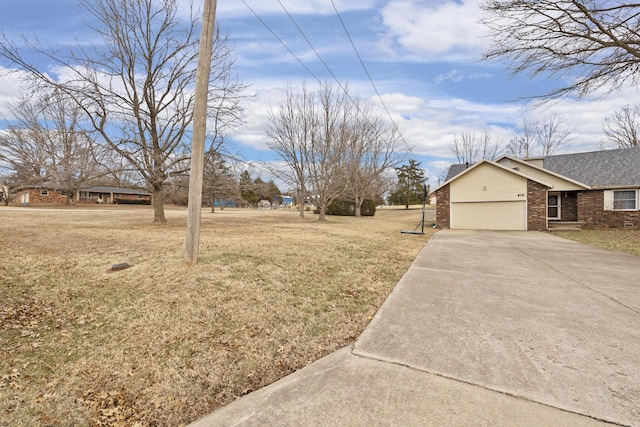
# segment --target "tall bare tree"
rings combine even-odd
[[[498,139],[495,140],[488,130],[484,130],[480,135],[473,131],[462,132],[459,136],[455,136],[453,141],[450,145],[450,149],[456,157],[457,162],[463,164],[467,163],[472,164],[484,159],[493,160],[502,152],[503,148],[501,141]]]
[[[557,150],[571,143],[573,139],[573,133],[575,129],[569,126],[564,118],[556,114],[552,114],[539,121],[532,121],[523,119],[521,131],[511,139],[505,148],[506,153],[515,157],[524,158],[539,156],[546,156],[554,154]]]
[[[190,151],[190,136],[193,113],[198,43],[196,13],[186,19],[178,15],[176,0],[80,0],[81,4],[96,24],[93,28],[102,39],[102,45],[77,45],[64,55],[42,47],[25,37],[21,43],[29,47],[29,53],[38,55],[62,70],[59,75],[51,77],[29,62],[19,45],[6,36],[0,43],[0,56],[28,72],[34,84],[47,87],[57,87],[70,97],[86,114],[99,142],[118,153],[143,177],[149,189],[153,192],[154,222],[164,222],[163,193],[165,183],[169,176],[182,173],[188,170]],[[209,97],[211,118],[219,120],[233,120],[235,115],[230,113],[239,106],[232,101],[237,98],[242,88],[229,71],[233,64],[230,48],[226,39],[217,34],[213,45]]]
[[[315,118],[316,128],[306,157],[308,161],[307,165],[310,196],[314,201],[319,211],[319,220],[324,222],[327,207],[335,200],[346,192],[348,183],[348,151],[355,137],[352,125],[352,120],[357,111],[347,90],[338,89],[329,83],[323,83],[316,93],[317,106]]]
[[[80,122],[85,114],[74,104],[68,102],[63,93],[55,91],[51,93],[24,97],[9,108],[16,119],[0,137],[0,162],[4,162],[12,172],[14,185],[23,186],[45,186],[57,189],[67,194],[67,202],[71,204],[73,195],[80,186],[89,180],[104,173],[103,169],[99,168],[96,159],[96,152],[92,149],[90,137],[82,128]]]
[[[366,194],[373,192],[372,184],[376,182],[375,177],[399,162],[396,150],[399,139],[397,129],[388,125],[357,97],[350,95],[348,90],[338,89],[328,83],[324,83],[315,91],[310,91],[305,84],[299,89],[288,87],[278,108],[270,108],[267,144],[279,157],[279,167],[270,170],[289,186],[296,189],[300,208],[300,215],[304,216],[303,200],[307,197],[313,199],[320,213],[319,220],[324,220],[326,209],[334,200],[350,192],[359,211]]]
[[[352,135],[348,149],[345,153],[347,160],[347,177],[346,194],[355,204],[355,216],[360,218],[362,205],[365,199],[378,197],[383,194],[380,190],[382,177],[386,171],[399,165],[403,160],[399,148],[402,141],[400,133],[397,127],[383,118],[383,116],[375,113],[372,106],[361,103],[359,99],[353,99],[356,104],[357,114],[352,120]]]
[[[270,107],[268,114],[268,126],[266,134],[267,145],[279,158],[278,162],[267,165],[270,172],[279,177],[286,185],[295,190],[298,203],[300,217],[304,217],[304,201],[307,197],[308,175],[307,169],[308,153],[316,131],[314,96],[307,88],[304,82],[300,91],[290,85],[286,87],[285,94],[278,107]]]
[[[543,95],[547,97],[557,97],[572,94],[584,96],[597,89],[611,91],[628,82],[636,86],[639,82],[638,68],[640,64],[640,34],[638,24],[640,13],[640,4],[619,1],[597,0],[488,0],[481,7],[488,13],[482,22],[489,28],[492,45],[485,55],[486,59],[508,60],[508,65],[515,74],[526,73],[536,76],[554,77],[554,82],[567,82]]]
[[[607,139],[607,142],[619,148],[640,147],[640,106],[634,106],[626,105],[620,110],[605,118],[603,125],[603,130]]]

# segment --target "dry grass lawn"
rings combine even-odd
[[[591,229],[593,230],[555,232],[558,236],[594,246],[602,247],[608,249],[632,254],[640,256],[640,229]]]
[[[203,211],[200,263],[190,267],[183,262],[187,210],[174,208],[167,211],[168,225],[154,227],[150,207],[111,210],[0,208],[0,426],[81,426],[85,425],[146,426],[174,426],[189,423],[242,395],[270,383],[355,340],[429,238],[431,229],[424,235],[400,234],[401,229],[414,229],[420,218],[420,210],[382,209],[372,218],[331,217],[321,224],[313,214],[302,220],[292,211],[246,210]],[[107,272],[112,265],[126,262],[134,266],[121,271]]]

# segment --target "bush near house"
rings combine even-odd
[[[347,216],[355,216],[355,202],[347,200],[336,200],[326,207],[326,215]],[[376,206],[383,202],[370,199],[364,199],[361,209],[361,216],[374,216],[376,211]],[[320,210],[316,209],[314,213],[318,214]]]
[[[115,201],[116,204],[120,204],[139,205],[151,205],[151,199],[132,199],[116,198]]]

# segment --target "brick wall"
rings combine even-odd
[[[577,196],[578,204],[578,221],[585,223],[587,227],[599,228],[618,227],[625,227],[626,224],[631,224],[635,227],[640,227],[640,212],[636,211],[604,211],[604,192],[600,190],[598,191],[589,191],[579,192]]]
[[[531,231],[542,231],[547,229],[547,224],[546,220],[547,216],[547,187],[541,184],[531,180],[527,180],[527,229]]]
[[[28,189],[23,191],[29,193],[29,204],[63,204],[67,202],[67,197],[56,190],[36,189]],[[22,192],[20,192],[15,200],[20,201]],[[49,195],[43,195],[42,192],[47,191]]]
[[[448,184],[441,188],[436,191],[436,226],[439,228],[450,228],[450,185]]]
[[[578,221],[577,197],[577,193],[573,192],[562,192],[560,196],[561,210],[561,221]]]

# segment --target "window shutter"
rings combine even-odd
[[[603,191],[604,195],[604,210],[609,211],[615,210],[614,209],[614,201],[613,190],[605,190]]]

